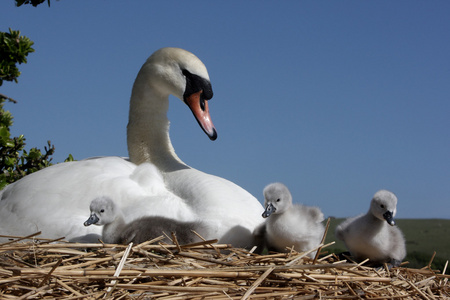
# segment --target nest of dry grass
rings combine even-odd
[[[403,267],[388,269],[387,267],[376,269],[338,259],[334,254],[325,255],[327,244],[317,249],[322,251],[320,258],[310,259],[303,253],[295,252],[258,255],[246,250],[221,244],[214,240],[188,245],[179,245],[174,237],[174,245],[160,244],[161,237],[138,245],[82,244],[51,241],[30,236],[25,238],[15,238],[11,241],[0,245],[0,299],[48,299],[53,298],[76,299],[277,299],[444,299],[450,297],[449,276],[442,272],[433,271],[429,266],[417,270]]]

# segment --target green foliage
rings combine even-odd
[[[18,7],[23,5],[24,4],[30,4],[34,6],[35,7],[44,2],[46,1],[44,0],[15,0],[16,4]],[[48,5],[50,8],[50,0],[47,0]]]
[[[47,146],[44,147],[44,152],[35,147],[28,151],[24,150],[25,144],[25,139],[23,135],[16,137],[11,137],[9,128],[12,124],[12,116],[10,112],[3,109],[4,99],[0,99],[0,104],[0,185],[0,190],[8,184],[14,182],[27,175],[49,166],[52,165],[50,156],[54,154],[55,148],[50,141],[47,142]],[[65,161],[74,161],[73,155],[69,154]]]
[[[26,63],[28,54],[34,52],[32,45],[34,44],[29,38],[20,35],[20,31],[15,31],[9,28],[9,33],[5,32],[0,32],[0,58],[1,56],[0,65],[0,86],[2,85],[4,80],[9,81],[15,81],[17,84],[17,79],[20,75],[17,65],[18,64]]]
[[[6,95],[0,94],[0,190],[8,184],[18,180],[26,175],[52,165],[50,156],[54,154],[55,148],[49,140],[43,152],[37,148],[33,148],[28,151],[24,150],[25,144],[25,139],[23,135],[16,137],[11,137],[10,128],[13,123],[13,117],[9,111],[5,111],[3,107],[6,100],[16,103],[16,101]],[[20,36],[20,32],[9,29],[9,33],[0,32],[0,86],[4,81],[13,81],[17,83],[20,73],[16,64],[27,63],[26,56],[30,53],[35,51],[32,47],[33,42],[24,36]],[[72,154],[65,161],[73,161]]]
[[[10,112],[3,109],[4,99],[0,99],[0,104],[0,186],[1,189],[8,184],[18,180],[26,175],[47,167],[51,165],[51,160],[50,156],[54,153],[55,148],[49,141],[43,154],[38,148],[33,148],[28,151],[24,150],[25,143],[25,139],[23,135],[16,137],[11,137],[9,129],[13,122],[12,121],[13,118]]]
[[[435,257],[431,262],[432,256],[432,255],[421,252],[413,251],[412,252],[408,252],[406,259],[408,263],[407,267],[414,268],[421,268],[428,265],[431,260],[430,268],[434,270],[439,270],[441,273],[443,269],[447,260],[441,257]],[[449,274],[448,270],[446,273]]]

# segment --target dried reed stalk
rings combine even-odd
[[[293,250],[289,253],[271,253],[267,255],[257,255],[250,251],[231,247],[213,240],[183,246],[173,237],[174,245],[162,244],[160,238],[137,245],[84,244],[66,243],[60,240],[39,239],[38,233],[25,237],[12,237],[12,241],[0,244],[0,299],[52,299],[57,298],[80,299],[187,299],[357,299],[365,298],[384,299],[443,299],[450,297],[448,282],[449,275],[431,269],[429,265],[421,269],[413,269],[402,267],[390,269],[373,269],[360,264],[339,260],[332,254],[325,256],[318,255],[313,259],[306,257],[307,253],[325,248],[331,244],[322,245],[305,253],[299,253]]]

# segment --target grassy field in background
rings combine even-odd
[[[416,268],[421,268],[427,266],[433,255],[436,250],[436,255],[433,261],[432,268],[442,271],[447,260],[450,260],[450,219],[396,219],[397,226],[402,230],[406,240],[407,256],[404,260],[409,262],[405,267]],[[339,240],[335,239],[334,233],[336,226],[346,219],[338,218],[331,218],[330,225],[326,239],[326,243],[334,241],[337,243],[323,250],[337,253],[347,251],[343,242]],[[447,269],[446,274],[450,273],[450,265]]]

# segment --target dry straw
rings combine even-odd
[[[58,242],[37,238],[37,233],[26,238],[10,237],[11,241],[0,245],[0,299],[217,299],[445,299],[450,297],[450,291],[448,283],[449,275],[445,275],[445,270],[440,272],[432,270],[429,265],[421,269],[414,269],[403,267],[388,269],[387,267],[376,269],[340,260],[333,254],[326,255],[326,244],[313,250],[321,249],[321,255],[311,259],[293,249],[288,253],[277,253],[265,255],[258,255],[246,250],[232,247],[213,240],[181,246],[173,236],[173,245],[161,244],[162,237],[137,245],[83,244]]]

